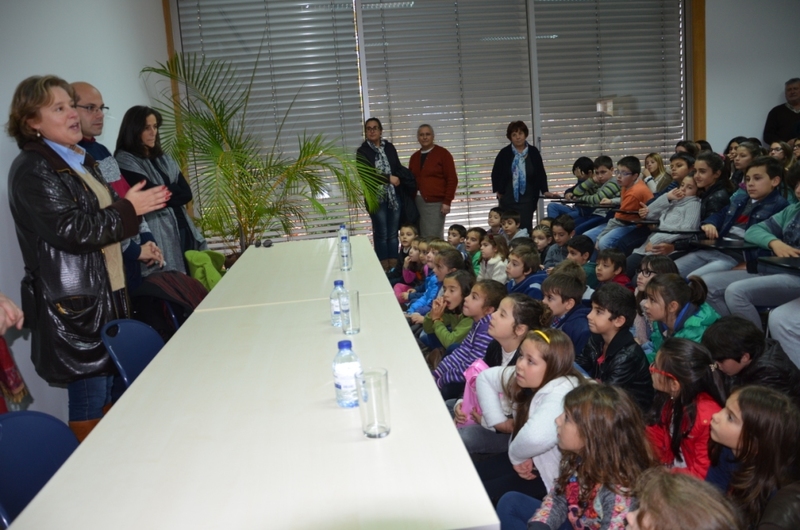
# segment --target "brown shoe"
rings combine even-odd
[[[73,421],[69,422],[69,426],[75,435],[79,442],[82,442],[96,426],[100,422],[100,418],[95,419],[82,421]]]
[[[429,351],[426,356],[426,361],[431,371],[435,371],[438,366],[442,360],[445,355],[445,351],[444,348],[439,347]]]

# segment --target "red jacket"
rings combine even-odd
[[[449,206],[455,195],[457,184],[457,176],[453,158],[449,151],[435,144],[433,148],[426,156],[424,166],[420,168],[421,155],[419,150],[412,155],[409,162],[409,168],[416,178],[419,193],[426,202],[441,202]]]
[[[707,393],[701,393],[697,400],[695,422],[688,436],[684,437],[681,446],[681,452],[686,468],[675,468],[674,471],[689,473],[703,480],[705,479],[710,463],[708,451],[708,444],[710,437],[710,428],[711,416],[723,408]],[[675,458],[670,447],[671,441],[670,431],[672,410],[672,403],[670,400],[662,411],[661,423],[647,427],[646,433],[654,448],[659,461],[666,465],[673,465]],[[688,419],[684,416],[684,427]]]

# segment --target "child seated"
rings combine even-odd
[[[467,232],[464,244],[464,250],[466,251],[467,255],[465,262],[467,268],[471,268],[476,276],[480,273],[480,268],[481,254],[480,249],[482,240],[488,234],[482,227],[472,227]]]
[[[402,274],[401,281],[394,284],[393,289],[398,301],[402,305],[408,300],[408,296],[407,292],[420,285],[424,280],[426,276],[427,270],[422,262],[422,258],[427,252],[427,241],[422,241],[414,239],[411,244],[408,255],[403,262]]]
[[[520,228],[520,213],[514,210],[505,210],[502,215],[501,220],[504,234],[508,242],[516,238],[529,238],[528,230],[525,228]]]
[[[525,246],[521,246],[510,252],[506,272],[508,279],[506,286],[508,293],[517,292],[528,294],[527,292],[534,280],[534,273],[539,271],[540,259],[538,253],[532,248]]]
[[[423,332],[420,337],[420,342],[429,349],[433,350],[440,347],[446,349],[461,342],[466,336],[472,326],[472,319],[462,314],[464,300],[468,297],[475,282],[475,278],[470,271],[457,270],[447,274],[443,279],[441,295],[434,299],[432,307],[423,320]],[[438,365],[441,355],[431,363]]]
[[[567,244],[570,239],[575,235],[575,221],[570,217],[566,215],[562,215],[554,220],[551,228],[554,244],[549,249],[544,261],[544,268],[549,273],[551,269],[567,258],[568,253]]]
[[[682,238],[697,230],[700,224],[700,200],[697,196],[697,186],[693,177],[687,176],[683,180],[679,189],[675,189],[661,196],[640,211],[647,220],[659,220],[658,232],[652,233],[642,245],[635,249],[634,253],[645,255],[654,254],[654,247],[661,243],[670,243]]]
[[[577,181],[574,185],[566,190],[564,194],[564,199],[571,200],[574,198],[573,193],[574,189],[582,182],[593,177],[594,173],[594,164],[592,160],[586,156],[582,156],[575,161],[572,168],[573,175],[576,177]],[[547,215],[554,218],[564,214],[568,215],[573,218],[579,217],[580,213],[578,209],[568,205],[555,202],[550,202],[547,206]]]
[[[700,227],[707,239],[725,238],[742,241],[747,229],[783,210],[788,204],[787,200],[781,195],[779,190],[782,179],[783,169],[780,162],[770,157],[760,157],[755,160],[761,165],[752,165],[746,169],[747,192],[739,190],[734,194],[728,207],[709,216]],[[675,260],[680,272],[684,276],[694,275],[702,277],[713,272],[730,271],[742,263],[751,262],[750,268],[754,273],[759,252],[756,250],[745,253],[741,251],[725,251],[708,249],[695,251]]]
[[[489,230],[485,233],[490,233],[496,236],[503,235],[504,233],[502,226],[502,217],[503,209],[499,207],[495,207],[489,210],[488,219]]]
[[[477,276],[478,280],[491,279],[504,283],[507,281],[506,268],[507,264],[508,250],[507,242],[504,237],[487,234],[484,238],[481,244],[481,256],[480,271]]]
[[[634,293],[636,297],[637,305],[637,315],[634,322],[634,336],[636,340],[642,347],[649,359],[654,358],[655,354],[651,341],[652,323],[647,317],[643,308],[643,303],[646,297],[645,287],[653,277],[659,274],[677,274],[677,268],[672,260],[668,256],[652,255],[644,256],[636,275],[636,289]]]
[[[450,248],[445,248],[434,255],[429,249],[429,265],[432,264],[433,271],[432,280],[430,275],[426,281],[426,287],[424,295],[410,304],[406,312],[406,316],[412,324],[422,324],[424,319],[424,315],[430,311],[434,300],[439,294],[445,276],[450,273],[463,268],[464,263],[461,254],[454,248],[445,243]]]
[[[725,376],[725,385],[728,393],[735,388],[748,385],[760,385],[777,390],[791,397],[800,406],[800,369],[790,360],[777,341],[770,338],[765,339],[762,331],[750,321],[739,316],[730,315],[721,318],[708,327],[702,337],[701,343],[709,350],[717,365]]]
[[[465,381],[464,373],[471,364],[486,355],[487,349],[493,338],[488,333],[492,315],[506,295],[505,286],[494,280],[484,280],[476,282],[463,304],[462,314],[472,320],[471,328],[462,342],[450,353],[445,356],[433,372],[434,377],[444,399],[447,400],[460,397],[463,393]]]
[[[642,349],[635,340],[630,331],[636,312],[636,303],[634,294],[626,288],[616,283],[609,283],[599,287],[592,296],[592,309],[588,316],[588,326],[592,334],[587,344],[576,356],[576,362],[590,376],[601,382],[618,386],[627,391],[643,411],[649,410],[653,400],[654,392],[649,370],[649,363]]]
[[[582,304],[582,298],[586,288],[584,281],[573,274],[555,272],[544,280],[541,286],[544,304],[549,307],[553,315],[552,327],[561,330],[567,334],[572,341],[576,352],[581,352],[589,339],[590,333],[587,320],[590,309]],[[578,269],[582,273],[583,269]]]
[[[616,174],[618,183],[621,188],[621,194],[620,211],[614,214],[614,218],[608,221],[603,228],[597,227],[584,233],[597,243],[597,249],[602,250],[608,248],[618,248],[624,243],[628,248],[638,246],[647,237],[634,232],[637,227],[634,222],[640,219],[638,212],[640,207],[652,199],[653,194],[648,187],[639,177],[641,170],[640,160],[634,156],[626,156],[618,161]]]
[[[587,285],[593,289],[597,287],[598,283],[596,275],[596,264],[589,261],[594,251],[594,245],[590,238],[584,235],[579,235],[571,238],[567,244],[568,252],[567,259],[575,262],[583,267],[587,277],[586,281]]]
[[[454,224],[449,227],[448,232],[448,237],[447,241],[455,248],[461,252],[466,254],[464,245],[467,234],[466,228],[462,225],[458,224]]]
[[[403,293],[403,300],[410,305],[420,299],[427,296],[428,300],[425,304],[429,306],[436,293],[431,294],[426,290],[435,283],[433,268],[435,258],[440,251],[451,247],[448,243],[438,238],[422,238],[425,243],[423,246],[424,252],[421,253],[420,259],[424,266],[424,281],[416,288],[410,289]]]
[[[665,339],[672,337],[685,338],[699,343],[705,330],[719,318],[719,314],[705,302],[707,290],[703,280],[693,276],[686,280],[676,274],[661,274],[652,279],[645,288],[646,296],[643,306],[647,317],[653,324],[651,339],[654,353],[659,350]]]
[[[660,347],[654,362],[650,368],[654,388],[658,392],[653,407],[658,413],[655,423],[647,426],[647,434],[661,463],[677,471],[691,474],[704,480],[710,465],[709,444],[711,416],[722,409],[723,402],[721,377],[707,349],[695,342],[685,339],[671,338]]]
[[[626,264],[626,256],[621,252],[615,249],[604,249],[599,252],[596,261],[596,266],[595,271],[599,286],[611,282],[616,283],[633,291],[631,284],[631,280],[624,272]]]
[[[534,242],[541,259],[544,260],[547,256],[550,247],[554,245],[552,231],[549,225],[540,224],[535,226],[532,232],[532,239]],[[541,263],[540,268],[544,269],[544,264]]]
[[[578,233],[583,233],[588,230],[605,223],[610,207],[619,203],[621,190],[619,185],[613,177],[613,162],[611,158],[605,155],[597,157],[594,161],[594,173],[592,177],[582,182],[574,188],[573,195],[574,199],[581,201],[581,216],[576,219],[575,227],[580,229]]]

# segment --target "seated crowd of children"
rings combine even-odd
[[[503,528],[644,528],[796,528],[800,523],[800,324],[800,269],[760,258],[800,258],[800,164],[768,157],[756,139],[735,138],[722,156],[688,141],[680,141],[666,169],[660,155],[650,152],[643,167],[636,156],[624,156],[615,165],[609,157],[579,158],[572,169],[578,180],[529,233],[520,227],[520,213],[492,208],[487,228],[451,225],[446,239],[419,238],[413,225],[400,228],[402,267],[388,273],[395,292],[490,499],[495,503]]]

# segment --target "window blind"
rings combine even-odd
[[[363,119],[374,116],[383,121],[385,137],[394,143],[404,164],[418,147],[415,129],[424,122],[434,126],[436,143],[453,153],[459,178],[457,194],[446,223],[486,226],[487,211],[496,204],[489,177],[495,156],[508,142],[504,133],[509,122],[520,118],[529,125],[533,145],[538,136],[552,191],[572,185],[571,167],[576,157],[606,154],[615,159],[631,153],[642,158],[651,151],[668,154],[685,134],[686,97],[685,88],[684,8],[682,0],[510,0],[500,3],[489,0],[340,1],[240,0],[176,0],[182,50],[234,62],[242,75],[249,75],[261,48],[250,119],[253,129],[263,135],[265,147],[272,145],[283,117],[292,106],[277,144],[289,155],[295,147],[298,133],[323,133],[353,152],[363,140]],[[370,233],[371,227],[364,208],[351,209],[335,196],[322,199],[328,215],[308,213],[308,227],[296,226],[290,237],[326,237],[345,219],[357,233]],[[538,114],[534,115],[534,94],[538,100]],[[530,55],[534,36],[536,56]]]
[[[419,146],[415,137],[418,126],[426,122],[433,127],[437,144],[449,150],[454,157],[459,180],[456,197],[446,221],[447,225],[458,223],[468,226],[487,226],[488,209],[497,205],[495,196],[491,191],[491,169],[497,152],[509,143],[505,136],[507,123],[521,119],[531,126],[532,108],[525,0],[512,0],[507,2],[418,0],[397,8],[397,2],[376,2],[363,11],[364,48],[370,115],[381,119],[384,124],[384,135],[394,143],[404,165]]]
[[[680,0],[596,0],[570,1],[536,0],[534,4],[541,124],[542,150],[552,190],[562,190],[574,184],[571,166],[579,156],[609,155],[615,162],[624,155],[637,155],[642,161],[649,152],[657,152],[663,156],[673,153],[675,144],[685,135],[685,82],[683,4]]]

